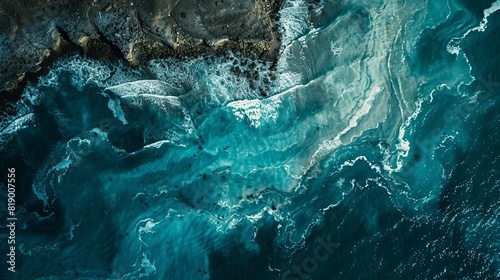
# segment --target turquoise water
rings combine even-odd
[[[285,0],[280,19],[283,42],[276,72],[269,72],[270,64],[258,61],[252,70],[249,60],[232,53],[229,58],[208,57],[185,61],[170,59],[154,61],[138,69],[129,69],[125,64],[91,60],[77,56],[61,59],[38,83],[29,85],[17,105],[17,116],[1,122],[1,168],[15,167],[18,180],[17,269],[17,279],[434,279],[500,279],[500,176],[499,103],[500,79],[499,64],[500,2],[448,1],[319,1],[312,3]],[[234,65],[244,64],[242,70],[257,71],[260,77],[253,83],[235,74]]]

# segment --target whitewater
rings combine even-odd
[[[135,69],[124,63],[70,56],[59,60],[39,82],[28,84],[16,106],[18,114],[0,123],[1,163],[2,171],[15,164],[22,186],[18,230],[20,279],[451,279],[500,279],[500,172],[499,107],[500,79],[499,64],[500,2],[446,1],[361,0],[325,1],[286,0],[281,10],[279,26],[283,39],[275,71],[270,62],[249,59],[235,53],[184,60],[172,59],[155,60]],[[236,64],[256,75],[253,82],[233,71]]]

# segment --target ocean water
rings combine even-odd
[[[0,126],[0,170],[15,167],[17,182],[16,273],[1,271],[7,279],[442,279],[500,279],[500,99],[500,1],[450,0],[446,1],[350,0],[286,0],[279,15],[283,42],[275,72],[269,71],[270,63],[252,61],[233,53],[229,58],[207,57],[183,61],[172,59],[153,61],[135,70],[119,62],[96,61],[76,56],[61,59],[35,84],[28,84],[16,106],[18,115],[3,120]],[[258,78],[252,82],[236,74],[233,67],[240,64]],[[2,226],[2,264],[7,262],[7,227]],[[7,209],[6,180],[2,180],[1,208]]]

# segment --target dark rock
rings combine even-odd
[[[182,58],[198,56],[204,54],[223,54],[230,50],[254,58],[272,61],[276,59],[280,43],[280,37],[274,20],[283,0],[226,0],[222,1],[188,0],[179,1],[167,0],[98,1],[88,0],[26,0],[22,1],[0,1],[0,91],[14,92],[17,86],[22,86],[29,73],[37,73],[46,66],[48,59],[54,59],[71,50],[92,58],[125,59],[135,66],[154,58],[177,57]]]

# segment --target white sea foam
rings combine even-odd
[[[306,174],[310,169],[322,160],[328,155],[339,147],[342,143],[341,137],[354,128],[358,126],[358,124],[363,117],[367,115],[371,108],[372,104],[376,97],[383,89],[379,87],[373,87],[364,101],[360,108],[356,110],[355,114],[350,118],[348,126],[346,127],[333,138],[335,139],[328,140],[324,140],[319,146],[312,156],[310,162],[306,165],[302,167],[302,175]]]
[[[106,88],[105,91],[110,91],[119,96],[124,96],[143,95],[147,94],[161,96],[177,96],[182,93],[181,89],[173,84],[157,80],[137,80],[139,81],[128,82]]]
[[[282,46],[286,47],[294,40],[308,32],[311,27],[311,23],[309,20],[309,13],[307,5],[304,0],[288,0],[284,2],[279,13],[280,17],[279,24],[282,36]]]
[[[154,227],[160,223],[161,223],[161,221],[155,222],[154,221],[152,218],[147,218],[139,221],[136,225],[138,235],[138,239],[144,244],[147,244],[143,241],[142,236],[145,234],[154,234],[155,232],[153,229]]]
[[[118,99],[114,99],[110,98],[108,102],[108,107],[113,113],[114,117],[118,118],[124,125],[128,124],[127,120],[125,118],[125,114],[120,105],[121,103],[122,102]]]
[[[144,270],[144,273],[140,273],[139,276],[140,277],[147,277],[152,275],[156,273],[156,268],[153,261],[152,263],[147,257],[146,253],[143,253],[143,258],[141,261],[141,266]]]
[[[34,115],[33,113],[29,113],[16,119],[0,132],[2,136],[10,134],[13,134],[22,129],[26,128],[34,123]]]
[[[489,16],[490,16],[497,11],[500,10],[500,1],[496,0],[498,1],[493,2],[490,8],[484,10],[483,13],[484,16],[479,25],[468,30],[459,38],[452,38],[448,44],[447,45],[447,51],[451,54],[459,55],[461,49],[459,45],[471,32],[483,32],[486,30]]]
[[[234,115],[240,120],[247,120],[251,126],[256,128],[260,127],[262,122],[276,124],[278,116],[278,111],[281,105],[281,96],[274,96],[264,100],[255,99],[251,100],[243,100],[231,102],[226,106],[232,109]]]
[[[417,109],[406,119],[404,123],[400,125],[398,136],[398,142],[396,145],[396,150],[397,154],[396,159],[396,168],[389,167],[392,166],[386,162],[383,167],[388,171],[393,172],[398,172],[402,170],[403,164],[403,158],[407,157],[409,153],[410,149],[410,142],[405,137],[408,128],[417,117],[421,113],[423,100],[419,99],[415,104]],[[386,158],[387,161],[390,158]]]

